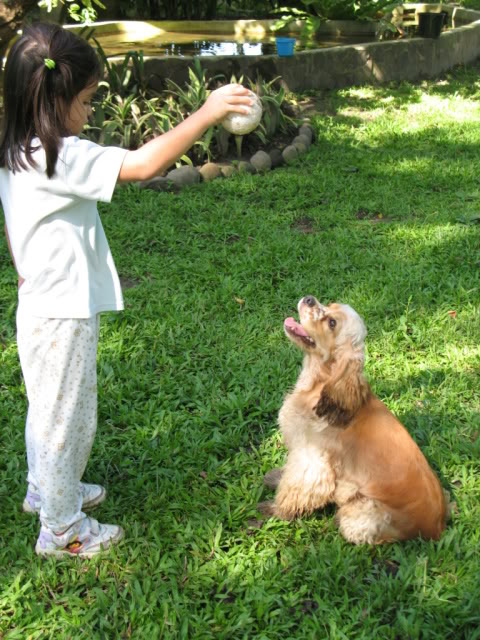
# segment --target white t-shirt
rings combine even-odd
[[[46,174],[46,158],[42,147],[33,154],[37,167],[13,173],[5,168],[0,169],[0,194],[12,250],[18,272],[25,280],[19,291],[19,302],[24,312],[40,317],[57,318],[89,318],[102,311],[123,309],[123,300],[119,279],[97,209],[97,201],[110,202],[126,150],[115,147],[104,147],[76,137],[69,137],[62,140],[54,176],[49,179]]]

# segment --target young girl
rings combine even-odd
[[[120,526],[99,523],[82,512],[105,500],[105,488],[80,482],[87,462],[97,428],[96,358],[100,312],[124,309],[119,279],[99,217],[96,201],[110,202],[116,183],[148,179],[165,170],[192,146],[209,127],[222,120],[229,112],[247,113],[252,102],[249,90],[239,85],[229,85],[212,92],[203,106],[177,127],[134,151],[102,146],[77,138],[87,120],[100,76],[100,67],[95,52],[83,39],[54,24],[40,23],[30,26],[14,44],[7,59],[4,80],[5,119],[0,140],[0,196],[5,216],[7,239],[19,277],[19,300],[17,314],[17,338],[19,355],[29,403],[26,425],[28,488],[23,510],[40,514],[41,528],[35,551],[41,555],[70,555],[90,557],[124,537]]]

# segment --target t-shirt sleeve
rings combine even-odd
[[[105,147],[92,142],[74,137],[64,139],[64,145],[57,164],[61,164],[61,170],[64,174],[64,179],[71,193],[80,197],[97,201],[110,202],[127,150],[117,147]]]

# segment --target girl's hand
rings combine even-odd
[[[201,108],[172,129],[148,142],[140,148],[127,152],[119,174],[119,182],[126,182],[140,180],[148,180],[166,170],[192,146],[196,141],[200,139],[207,129],[221,121],[231,112],[248,113],[253,102],[251,90],[237,84],[230,84],[213,91]]]
[[[221,87],[212,92],[201,109],[205,112],[211,126],[221,122],[229,113],[233,112],[245,114],[249,112],[249,107],[253,104],[252,93],[249,89],[238,84],[230,84]]]
[[[25,280],[20,276],[18,276],[18,289],[20,289],[20,288],[23,284]]]

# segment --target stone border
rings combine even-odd
[[[327,89],[348,86],[387,83],[393,81],[414,81],[424,78],[432,78],[455,66],[471,62],[480,55],[480,12],[453,5],[407,3],[403,7],[418,12],[426,10],[434,11],[445,10],[450,14],[453,27],[442,33],[438,39],[416,37],[390,41],[341,46],[297,52],[293,57],[280,57],[276,55],[250,56],[201,56],[202,67],[212,76],[223,73],[227,78],[243,75],[254,79],[259,75],[267,81],[280,76],[285,89],[296,92],[314,89]],[[145,59],[145,71],[152,76],[151,84],[153,89],[162,90],[162,78],[169,77],[181,84],[188,80],[188,68],[193,65],[194,57],[177,58],[165,56]]]
[[[182,187],[194,185],[202,181],[207,182],[223,177],[229,177],[236,173],[264,173],[284,164],[290,164],[300,155],[306,152],[314,140],[314,130],[309,124],[303,124],[298,128],[297,133],[290,143],[282,149],[274,149],[268,153],[262,150],[257,151],[248,161],[241,161],[232,164],[208,162],[197,168],[189,165],[185,165],[171,170],[164,176],[156,177],[148,181],[139,183],[140,188],[145,188],[160,191],[179,191]]]

